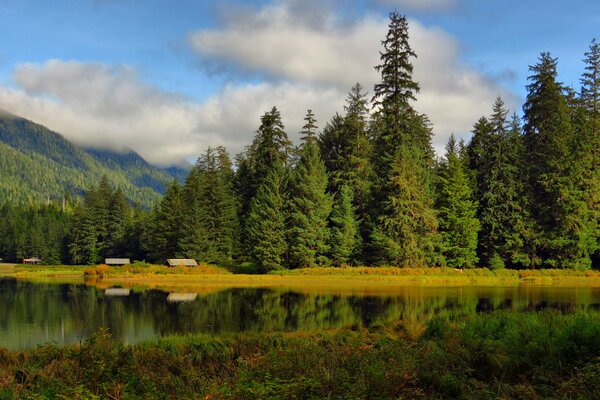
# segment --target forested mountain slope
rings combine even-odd
[[[146,207],[152,206],[161,196],[167,183],[174,179],[168,171],[153,167],[137,154],[132,152],[121,154],[106,150],[84,149],[73,144],[60,135],[36,123],[0,110],[0,202],[20,203],[41,202],[51,199],[59,199],[64,195],[77,196],[82,194],[92,186],[97,184],[102,176],[106,175],[110,183],[123,191],[127,199],[133,203]]]

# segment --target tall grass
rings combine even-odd
[[[600,319],[594,314],[580,313],[568,315],[546,311],[539,313],[521,313],[499,312],[458,320],[434,318],[424,326],[413,326],[400,322],[366,329],[355,327],[339,330],[289,334],[279,333],[234,335],[215,337],[205,335],[169,337],[128,347],[113,341],[107,331],[100,331],[81,346],[66,347],[44,346],[32,351],[12,352],[0,349],[0,398],[147,399],[157,398],[264,399],[398,399],[402,398],[479,399],[514,398],[569,398],[600,399]]]

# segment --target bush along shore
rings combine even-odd
[[[32,350],[15,352],[0,349],[0,398],[128,399],[172,398],[183,399],[399,399],[404,398],[479,399],[516,398],[527,399],[554,398],[600,399],[600,317],[586,313],[562,314],[551,310],[538,313],[497,312],[478,315],[455,321],[439,317],[433,318],[424,325],[397,322],[392,325],[303,333],[242,334],[214,337],[205,335],[170,337],[131,346],[115,342],[107,331],[100,331],[80,345],[64,347],[49,345]]]

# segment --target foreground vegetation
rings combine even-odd
[[[100,331],[81,346],[59,347],[48,345],[31,351],[11,352],[0,349],[0,398],[97,398],[116,399],[157,398],[268,399],[320,398],[343,399],[366,398],[388,399],[409,398],[465,398],[469,399],[514,398],[530,399],[547,398],[600,398],[600,318],[596,315],[581,313],[564,315],[556,312],[547,311],[539,313],[497,312],[456,321],[436,317],[425,325],[397,323],[365,329],[359,327],[312,333],[295,333],[245,334],[215,337],[204,335],[165,338],[132,346],[123,345],[112,340],[108,332]]]

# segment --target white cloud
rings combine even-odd
[[[360,81],[367,90],[380,79],[373,67],[379,63],[380,42],[387,32],[388,19],[382,17],[368,16],[350,23],[339,21],[333,13],[321,14],[321,23],[317,25],[304,23],[291,10],[289,3],[285,2],[250,13],[238,14],[225,21],[224,28],[199,31],[190,35],[189,42],[203,62],[235,66],[238,70],[253,73],[268,79],[311,85],[316,90],[323,88],[337,91],[343,99],[346,91],[355,83]],[[516,104],[515,97],[495,81],[460,61],[460,45],[452,36],[438,28],[425,26],[412,19],[410,26],[411,45],[419,57],[414,61],[415,79],[420,82],[422,90],[418,98],[417,109],[429,115],[434,127],[434,146],[440,151],[452,131],[459,134],[468,132],[480,115],[487,115],[496,96],[503,95],[508,105]],[[422,3],[442,5],[449,2],[429,0]]]
[[[133,70],[128,67],[110,67],[100,64],[53,60],[40,65],[32,64],[21,65],[14,71],[14,80],[20,89],[0,88],[0,107],[46,126],[61,133],[68,139],[82,145],[103,147],[120,150],[134,149],[151,163],[166,165],[179,162],[185,158],[193,159],[208,146],[225,145],[234,155],[250,143],[260,122],[260,116],[275,105],[280,109],[290,137],[296,140],[307,108],[320,109],[316,116],[323,121],[342,107],[344,95],[333,89],[316,89],[309,85],[284,83],[278,84],[263,83],[238,86],[227,86],[217,95],[201,103],[194,103],[174,94],[164,92],[140,82]]]
[[[143,82],[131,67],[53,60],[40,64],[24,64],[16,67],[13,76],[14,88],[0,87],[0,107],[45,125],[79,144],[137,151],[149,161],[158,164],[169,164],[196,157],[206,146],[225,145],[233,155],[250,143],[260,122],[260,116],[274,105],[280,109],[290,138],[296,140],[307,108],[314,110],[321,128],[336,111],[341,111],[347,92],[354,83],[359,82],[370,92],[379,78],[373,67],[378,61],[381,39],[385,36],[388,22],[386,18],[368,15],[352,22],[341,20],[314,0],[311,7],[299,12],[299,0],[286,0],[280,4],[227,16],[221,29],[204,30],[189,35],[190,43],[203,62],[247,72],[264,79],[251,83],[229,83],[217,94],[198,103],[173,93],[166,92]],[[514,97],[493,80],[460,61],[460,45],[452,36],[442,30],[410,21],[411,44],[419,56],[415,61],[415,76],[422,88],[416,108],[429,115],[434,127],[434,146],[440,151],[451,133],[468,133],[480,115],[488,115],[496,95],[502,95],[509,106],[515,104]]]
[[[24,64],[16,67],[12,78],[19,89],[0,88],[0,106],[14,113],[42,124],[61,133],[67,138],[81,145],[112,148],[120,150],[134,149],[151,162],[162,164],[180,161],[199,147],[194,145],[203,139],[202,134],[197,129],[197,106],[181,97],[158,90],[141,82],[130,67],[109,67],[102,64],[52,60],[42,64]]]
[[[406,9],[417,11],[436,11],[453,9],[457,6],[458,0],[373,0],[375,3],[387,6],[397,7],[401,10]]]

